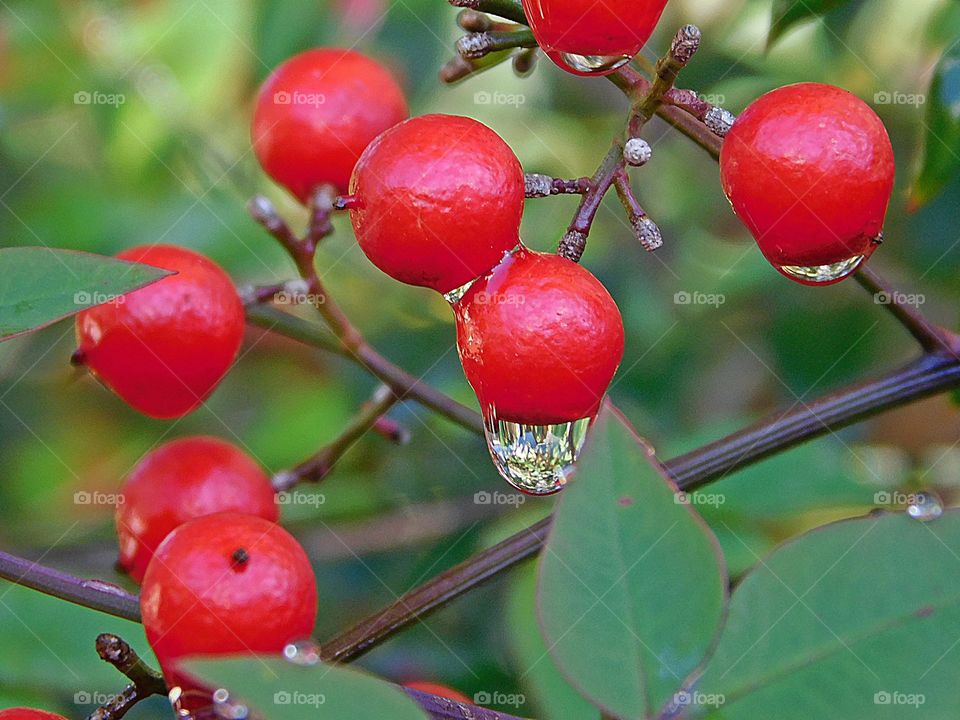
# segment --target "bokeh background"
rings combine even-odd
[[[441,0],[0,0],[0,245],[50,245],[109,254],[140,243],[177,243],[209,254],[241,284],[275,282],[294,274],[282,251],[245,215],[244,202],[255,192],[267,193],[291,222],[302,226],[306,213],[259,172],[247,135],[253,92],[271,68],[292,54],[316,45],[354,46],[388,64],[402,81],[414,111],[466,114],[489,124],[512,145],[527,170],[569,177],[591,174],[625,119],[625,99],[606,81],[573,78],[543,60],[531,78],[519,79],[506,64],[452,88],[440,85],[435,73],[454,51],[456,11]],[[607,285],[622,309],[629,343],[611,397],[665,458],[727,433],[764,413],[805,402],[838,385],[894,367],[916,352],[908,337],[854,281],[813,289],[788,282],[767,265],[721,196],[716,163],[658,120],[647,129],[655,160],[634,175],[639,198],[663,230],[666,246],[652,256],[638,246],[614,196],[595,223],[584,263]],[[175,423],[145,419],[70,364],[73,324],[65,321],[35,335],[0,345],[0,545],[72,572],[126,584],[113,570],[112,508],[104,501],[143,453],[175,437],[205,432],[241,443],[272,473],[300,461],[336,435],[376,385],[353,365],[252,329],[239,362],[205,408]],[[918,165],[933,66],[960,30],[960,6],[951,0],[874,0],[855,2],[792,30],[766,53],[771,0],[673,0],[644,54],[654,60],[681,22],[695,22],[704,32],[703,47],[680,82],[736,113],[763,91],[794,81],[817,80],[844,86],[872,104],[891,130],[899,170],[884,243],[871,265],[923,300],[924,313],[955,328],[960,285],[959,183],[954,181],[926,207],[908,214],[905,199]],[[479,439],[409,403],[391,413],[413,436],[400,448],[373,434],[358,442],[323,486],[284,510],[284,519],[315,559],[321,598],[317,637],[326,638],[434,574],[549,512],[551,499],[478,503],[476,492],[505,491]],[[725,479],[710,488],[721,499],[700,508],[714,526],[736,575],[779,541],[814,525],[867,511],[882,489],[935,488],[949,501],[960,481],[960,419],[949,398],[939,397],[827,437]],[[359,664],[393,680],[443,681],[469,695],[486,693],[512,714],[552,718],[594,717],[559,680],[536,633],[532,564],[475,592],[366,656]],[[34,703],[81,718],[124,680],[96,658],[92,641],[99,631],[117,630],[149,658],[140,628],[0,583],[0,705]],[[394,282],[374,269],[356,246],[345,217],[337,219],[337,233],[323,244],[317,264],[324,281],[372,343],[391,359],[465,403],[476,404],[457,362],[451,313],[439,296]],[[522,238],[536,249],[554,248],[576,205],[575,197],[528,201]],[[130,717],[166,716],[163,701],[137,707]],[[682,293],[715,296],[715,303],[683,304]]]

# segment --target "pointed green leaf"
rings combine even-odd
[[[546,547],[541,557],[538,601],[543,635],[554,661],[574,687],[606,713],[627,720],[653,717],[705,658],[721,625],[726,599],[726,575],[718,545],[705,525],[662,473],[651,450],[613,410],[606,406],[592,429],[590,441],[579,462],[576,478],[560,499]]]
[[[0,248],[0,341],[43,328],[58,320],[99,304],[116,301],[124,294],[150,284],[172,273],[145,265],[81,252],[41,247]]]
[[[828,525],[791,540],[758,564],[734,592],[725,631],[691,698],[717,698],[719,704],[693,703],[687,717],[723,720],[843,718],[948,720],[956,717],[955,680],[960,671],[960,515],[956,510],[926,524],[900,513],[872,516]]]
[[[772,9],[772,20],[766,46],[769,48],[793,26],[805,20],[823,15],[850,2],[850,0],[775,0]]]
[[[303,667],[281,659],[243,657],[217,660],[196,660],[185,663],[187,671],[210,687],[228,689],[231,699],[245,703],[257,717],[273,720],[300,720],[311,717],[338,718],[388,718],[392,720],[424,720],[425,714],[412,699],[395,686],[365,673],[339,666],[320,664]]]
[[[911,188],[908,204],[911,210],[921,207],[934,198],[956,174],[960,168],[960,42],[956,42],[944,53],[935,69],[926,103],[922,157],[919,172]]]

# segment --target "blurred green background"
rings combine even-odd
[[[531,78],[518,79],[506,64],[452,88],[438,84],[435,72],[453,53],[456,11],[440,0],[145,0],[122,2],[0,1],[0,244],[57,246],[110,254],[139,243],[177,243],[207,253],[243,284],[287,280],[294,271],[279,248],[244,214],[245,199],[266,192],[291,221],[302,226],[306,213],[262,175],[250,150],[248,128],[253,92],[272,67],[290,55],[315,45],[355,46],[385,62],[401,78],[414,111],[466,114],[489,124],[511,144],[527,170],[568,177],[591,174],[624,120],[625,101],[608,82],[567,76],[543,59]],[[764,413],[809,401],[832,387],[904,363],[915,351],[908,336],[853,282],[812,289],[788,282],[767,265],[721,195],[715,162],[658,121],[647,129],[655,160],[634,176],[639,198],[662,229],[667,245],[651,256],[636,244],[616,199],[609,198],[594,227],[584,262],[609,288],[623,311],[629,345],[611,397],[665,458],[727,433]],[[242,444],[272,473],[303,459],[337,434],[376,384],[350,364],[252,329],[239,363],[204,408],[177,422],[144,419],[67,362],[73,347],[72,322],[63,322],[35,335],[0,345],[0,545],[76,573],[126,583],[113,570],[112,507],[78,503],[76,493],[112,493],[138,457],[162,441],[189,434],[208,433]],[[680,23],[694,22],[704,30],[703,48],[680,80],[736,113],[763,91],[794,81],[816,80],[844,86],[872,104],[890,129],[899,167],[884,243],[871,266],[925,299],[924,312],[946,326],[956,327],[960,250],[956,219],[960,183],[954,181],[926,208],[907,214],[904,199],[919,162],[925,102],[884,102],[884,98],[926,94],[935,62],[960,31],[960,6],[953,0],[874,0],[853,3],[790,31],[765,54],[771,0],[671,0],[659,30],[643,53],[653,60]],[[550,511],[550,499],[492,506],[474,503],[476,491],[505,490],[477,438],[409,403],[391,414],[412,431],[412,442],[399,448],[372,434],[355,446],[320,490],[322,500],[284,508],[285,519],[316,560],[321,602],[317,636],[326,638],[420,582]],[[950,500],[960,479],[959,416],[943,396],[828,437],[712,485],[724,502],[701,508],[719,535],[734,573],[740,573],[778,541],[830,519],[864,513],[880,488],[933,487]],[[502,709],[525,716],[593,717],[566,694],[536,634],[530,566],[475,592],[366,656],[360,664],[395,681],[426,679],[448,683],[466,693],[522,694],[523,702]],[[0,706],[31,702],[80,718],[124,679],[95,658],[95,633],[114,628],[148,655],[140,628],[0,583]],[[438,295],[392,282],[363,258],[343,217],[317,258],[322,278],[373,344],[393,360],[465,403],[475,404],[457,361],[451,312]],[[576,198],[529,201],[522,238],[536,249],[554,248],[574,209]],[[674,300],[678,292],[720,295],[720,305],[685,305]],[[136,708],[131,718],[164,714],[162,700]],[[85,105],[81,92],[107,100]]]

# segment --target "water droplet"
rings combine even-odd
[[[907,512],[909,516],[922,521],[930,521],[939,518],[943,513],[944,509],[941,499],[934,493],[930,491],[923,491],[912,494],[911,501],[907,508]]]
[[[561,490],[570,478],[573,464],[579,455],[593,418],[589,417],[566,423],[545,425],[533,425],[499,420],[492,411],[485,413],[485,431],[488,447],[498,472],[513,486],[524,493],[535,495],[547,495]]]
[[[286,660],[296,665],[305,666],[312,666],[317,664],[321,661],[320,646],[316,643],[310,640],[304,640],[291,643],[286,645],[283,651],[283,655]]]
[[[469,281],[463,285],[448,292],[443,294],[443,298],[452,305],[455,305],[463,297],[478,278]]]
[[[598,75],[611,73],[632,60],[632,55],[581,55],[572,53],[556,52],[547,52],[548,56],[559,66],[580,75]]]
[[[782,265],[777,268],[787,276],[805,283],[814,284],[825,284],[835,282],[853,273],[864,260],[865,256],[861,254],[832,264],[812,266]]]

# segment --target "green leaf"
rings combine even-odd
[[[766,46],[769,48],[793,26],[805,20],[822,15],[848,4],[852,0],[775,0],[772,9],[772,20]]]
[[[911,210],[918,209],[933,199],[960,170],[960,42],[956,42],[944,52],[935,70],[926,102],[922,158],[919,172],[910,190],[908,204]]]
[[[844,521],[819,528],[786,543],[747,576],[733,594],[727,624],[717,648],[691,696],[690,717],[729,720],[752,720],[757,717],[798,720],[817,717],[892,720],[923,716],[924,720],[956,718],[955,680],[960,670],[960,515],[956,510],[926,524],[902,514],[887,514]],[[711,696],[724,699],[719,706],[695,702]]]
[[[726,600],[726,576],[720,548],[705,525],[689,506],[679,502],[674,486],[663,475],[648,445],[634,434],[627,422],[607,405],[596,422],[578,465],[577,477],[558,502],[555,518],[540,564],[538,596],[542,633],[556,665],[580,692],[607,713],[623,719],[647,718],[669,701],[685,679],[703,661],[720,627]]]
[[[40,247],[0,248],[0,341],[43,328],[58,320],[93,306],[114,300],[119,296],[150,284],[173,273],[145,265],[80,252]]]
[[[245,657],[217,660],[196,660],[185,663],[187,671],[210,686],[227,689],[232,697],[244,701],[258,716],[275,720],[301,720],[308,717],[407,720],[423,720],[426,716],[413,700],[395,686],[364,673],[338,666],[321,664],[305,667],[295,665],[282,659]]]
[[[535,716],[557,720],[599,720],[600,712],[585,700],[566,680],[558,670],[537,628],[536,607],[536,576],[531,566],[519,569],[508,594],[507,618],[510,631],[508,637],[510,648],[515,659],[515,669],[523,684],[523,688],[538,711]]]

